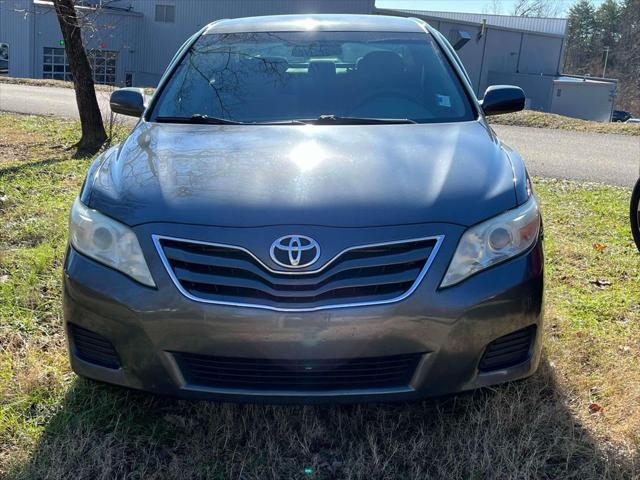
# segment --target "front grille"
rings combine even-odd
[[[341,254],[320,271],[313,273],[298,272],[280,273],[268,269],[250,253],[236,247],[197,243],[182,240],[159,238],[158,243],[160,252],[175,282],[192,298],[215,303],[229,303],[278,309],[297,310],[329,308],[339,306],[389,302],[402,298],[421,280],[435,251],[438,239],[434,238],[406,241],[382,245],[357,247]]]
[[[499,338],[490,343],[487,347],[478,368],[482,371],[488,371],[511,367],[529,359],[531,344],[535,338],[536,326],[531,326]]]
[[[216,388],[293,391],[316,391],[365,389],[403,387],[408,385],[422,354],[412,354],[381,357],[361,358],[337,360],[283,360],[222,357],[183,353],[173,353],[188,384]]]
[[[75,349],[77,356],[83,360],[105,367],[115,369],[120,367],[119,359],[116,351],[112,344],[106,339],[96,333],[73,324],[69,324],[69,331],[72,336]]]

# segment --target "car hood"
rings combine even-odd
[[[433,222],[471,225],[517,205],[513,169],[507,155],[491,131],[480,122],[433,124],[302,126],[224,126],[177,124],[160,124],[140,122],[122,145],[105,154],[95,171],[89,196],[90,206],[131,226],[151,222],[166,222],[241,227],[285,224],[348,227],[378,226]]]

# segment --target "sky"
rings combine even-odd
[[[452,11],[470,13],[493,13],[494,5],[498,6],[501,14],[511,14],[516,0],[376,0],[376,6],[381,8],[426,10],[439,11]],[[566,16],[568,10],[574,2],[574,0],[556,0],[556,3],[560,4],[561,10],[561,16]],[[594,5],[600,4],[604,0],[593,0]]]

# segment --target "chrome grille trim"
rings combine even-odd
[[[436,256],[444,240],[444,235],[404,239],[402,240],[352,246],[341,251],[318,269],[310,271],[293,271],[275,270],[269,267],[249,250],[241,246],[174,237],[170,236],[153,234],[152,239],[158,254],[173,283],[181,294],[191,300],[202,303],[245,308],[252,308],[282,312],[309,312],[334,309],[392,304],[402,301],[414,293],[426,275]],[[207,299],[193,295],[182,286],[168,260],[161,244],[161,240],[189,243],[199,245],[223,248],[240,251],[247,254],[268,272],[280,275],[308,275],[320,273],[343,255],[354,250],[428,241],[434,241],[435,243],[422,269],[409,289],[399,296],[388,299],[358,302],[329,304],[311,307],[282,307],[260,304]]]

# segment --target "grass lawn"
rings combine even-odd
[[[527,127],[548,128],[596,133],[623,134],[623,135],[640,136],[640,125],[617,122],[605,123],[578,119],[550,113],[541,112],[530,110],[525,110],[520,112],[503,115],[489,117],[488,119],[491,124],[520,126]]]
[[[547,269],[545,348],[540,371],[528,380],[449,398],[409,404],[335,406],[260,406],[178,401],[94,383],[76,377],[69,369],[62,332],[61,277],[68,209],[81,184],[90,159],[73,159],[66,148],[77,139],[77,123],[0,113],[0,479],[209,478],[221,479],[342,478],[382,479],[409,478],[514,479],[563,478],[588,479],[640,477],[640,256],[633,245],[627,223],[628,189],[537,179],[535,183],[545,218]]]

